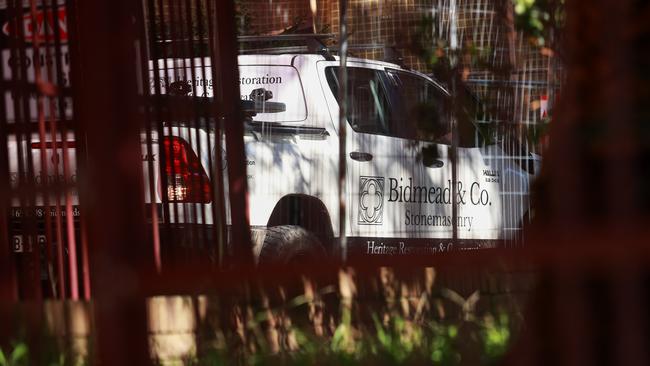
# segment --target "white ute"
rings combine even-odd
[[[474,127],[459,139],[457,172],[454,178],[451,157],[451,129],[445,104],[450,97],[443,87],[423,74],[406,70],[395,64],[351,58],[348,63],[349,105],[346,148],[346,224],[344,234],[339,227],[338,173],[339,147],[338,59],[317,54],[285,54],[281,55],[239,55],[240,93],[243,100],[259,95],[266,101],[246,122],[245,145],[251,221],[258,262],[287,263],[337,254],[336,239],[342,235],[348,237],[349,257],[413,255],[428,255],[455,249],[468,249],[496,246],[501,240],[513,238],[529,210],[528,189],[531,176],[516,159],[507,158],[497,144],[487,144]],[[223,151],[208,150],[207,146],[215,146],[215,135],[207,130],[175,125],[160,140],[154,132],[152,152],[146,145],[147,136],[143,132],[143,160],[154,162],[154,179],[144,163],[146,201],[162,204],[162,191],[157,189],[155,200],[150,196],[147,182],[153,178],[157,187],[161,186],[156,157],[162,144],[172,148],[177,156],[168,158],[165,179],[171,184],[166,195],[178,206],[164,219],[166,223],[210,225],[214,223],[210,195],[218,184],[208,168],[211,160],[223,157]],[[187,59],[158,60],[162,93],[173,82],[188,83],[189,95],[212,96],[212,78],[193,65],[205,63],[209,67],[210,60],[197,58],[191,62]],[[417,125],[421,119],[428,121],[429,135],[419,135]],[[40,144],[32,147],[34,166],[40,162]],[[10,170],[17,173],[17,158],[10,158]],[[10,156],[17,156],[16,145],[10,141]],[[197,204],[205,209],[198,215]],[[151,63],[150,77],[155,76]],[[73,161],[74,146],[70,146]]]
[[[528,194],[530,176],[516,161],[507,157],[496,144],[487,145],[476,129],[460,137],[455,188],[451,158],[451,129],[446,108],[447,92],[433,80],[422,74],[405,70],[395,64],[351,58],[347,63],[349,92],[346,155],[346,235],[348,239],[350,256],[412,255],[431,254],[452,249],[455,226],[457,239],[453,243],[462,250],[496,245],[500,240],[513,238],[529,209]],[[254,132],[247,135],[245,141],[247,158],[251,225],[269,229],[266,239],[258,245],[261,260],[265,261],[268,253],[289,261],[293,255],[303,254],[303,244],[294,249],[286,242],[303,243],[299,236],[314,235],[329,253],[332,240],[342,234],[339,229],[338,171],[339,147],[338,59],[329,61],[318,55],[239,56],[241,98],[257,87],[272,91],[272,101],[286,104],[286,111],[279,113],[259,113],[253,117]],[[419,138],[417,122],[424,119],[430,132],[422,142]],[[454,201],[458,210],[453,212]]]

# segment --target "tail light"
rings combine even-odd
[[[199,159],[185,140],[174,136],[163,138],[166,157],[165,171],[167,180],[167,197],[170,202],[195,203],[210,203],[212,199],[212,191],[210,181]]]

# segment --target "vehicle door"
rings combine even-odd
[[[430,254],[447,249],[448,241],[453,235],[453,179],[451,167],[450,150],[452,135],[449,114],[449,96],[440,86],[418,74],[402,70],[386,69],[393,90],[394,110],[397,111],[394,123],[395,134],[409,141],[408,147],[414,157],[407,176],[401,177],[397,185],[397,192],[391,191],[399,194],[404,206],[403,220],[409,239],[409,251],[415,254]]]
[[[458,111],[465,110],[463,106],[456,106],[453,118],[455,125],[452,129],[452,100],[442,88],[423,75],[401,70],[387,70],[396,86],[400,102],[395,103],[405,126],[411,125],[417,132],[417,143],[418,157],[421,162],[413,172],[418,180],[413,186],[412,192],[419,192],[411,199],[421,203],[418,207],[411,206],[411,211],[405,213],[406,219],[418,236],[441,239],[436,246],[438,251],[448,250],[456,228],[458,241],[454,244],[474,248],[498,237],[500,226],[499,172],[489,167],[481,148],[483,140],[476,129],[472,116],[460,116]],[[452,138],[456,139],[458,145],[457,152],[456,175],[452,161]],[[461,99],[456,98],[456,103],[464,103]],[[455,202],[457,210],[452,210]]]
[[[415,154],[412,148],[413,141],[397,135],[393,106],[394,92],[385,69],[382,65],[350,62],[348,66],[348,111],[347,116],[348,126],[346,143],[347,177],[346,175],[347,195],[348,246],[350,255],[398,255],[405,239],[411,235],[405,222],[405,211],[408,207],[408,203],[404,202],[400,189],[409,182],[416,163]],[[325,69],[327,80],[334,97],[338,95],[338,67],[332,66]]]

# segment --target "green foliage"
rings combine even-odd
[[[448,52],[448,44],[447,40],[437,36],[435,32],[435,25],[437,21],[436,17],[430,14],[426,14],[421,19],[414,37],[412,37],[412,42],[409,49],[416,54],[431,70],[435,69],[439,64],[439,62],[445,58]],[[444,65],[447,67],[450,65]]]
[[[87,364],[86,356],[63,349],[60,345],[60,339],[49,336],[42,338],[39,350],[39,354],[31,354],[29,344],[24,341],[14,341],[9,349],[4,349],[0,346],[0,366],[26,366],[34,364],[49,366],[82,366]]]
[[[557,43],[559,43],[565,19],[565,5],[564,0],[512,0],[515,14],[515,25],[519,31],[522,31],[535,44],[539,46],[548,47],[558,51]]]
[[[424,334],[423,329],[406,320],[399,316],[391,318],[387,327],[381,324],[376,315],[372,315],[376,330],[376,341],[373,348],[373,353],[387,358],[392,363],[403,363],[409,359],[416,351],[421,350],[424,345]]]
[[[509,326],[508,316],[505,314],[501,314],[497,322],[491,315],[486,316],[485,320],[482,324],[482,337],[484,346],[483,349],[485,356],[489,360],[493,360],[498,359],[504,355],[510,343],[511,332]]]
[[[29,353],[27,344],[23,342],[20,342],[13,344],[12,350],[6,354],[3,349],[0,349],[0,366],[12,366],[29,365]]]
[[[518,318],[510,314],[479,308],[480,292],[476,291],[466,297],[448,288],[434,286],[434,272],[430,269],[414,279],[398,279],[398,275],[387,269],[381,269],[379,280],[356,280],[350,275],[337,286],[330,283],[315,283],[303,277],[304,291],[298,287],[266,289],[258,293],[249,288],[245,294],[222,298],[217,296],[206,303],[208,307],[204,324],[199,325],[196,347],[187,355],[171,360],[154,360],[161,365],[216,366],[233,364],[248,365],[283,364],[288,365],[374,365],[417,364],[447,365],[474,364],[473,360],[485,364],[496,364],[510,346],[517,324],[513,320]],[[37,353],[25,342],[14,342],[9,348],[0,348],[0,366],[18,366],[34,364],[50,366],[78,366],[88,362],[85,357],[63,347],[61,338],[43,337]],[[488,302],[493,306],[500,306],[495,302]],[[364,297],[356,298],[361,292]]]
[[[239,0],[235,0],[235,12],[236,30],[238,35],[248,35],[255,34],[254,20],[250,11],[248,5],[246,1]]]
[[[433,336],[430,341],[430,360],[437,365],[457,365],[461,360],[461,356],[455,346],[458,336],[458,329],[456,325],[447,325],[447,326],[435,323],[431,323],[430,326],[433,331]]]
[[[356,344],[352,334],[352,328],[349,322],[349,314],[348,316],[348,321],[344,320],[337,327],[332,337],[331,344],[331,350],[336,354],[349,355],[354,353],[356,348]]]
[[[488,47],[480,48],[471,43],[460,43],[455,49],[451,47],[448,40],[437,33],[436,24],[440,23],[440,12],[433,15],[428,13],[422,17],[411,43],[410,49],[427,67],[432,75],[446,87],[452,97],[444,107],[445,121],[452,121],[446,116],[452,116],[457,126],[456,130],[459,146],[482,146],[495,143],[498,138],[496,131],[497,127],[496,123],[486,120],[486,113],[496,114],[492,106],[485,105],[479,99],[466,80],[466,74],[471,70],[484,70],[497,75],[506,74],[508,65],[494,65],[493,51]],[[422,140],[451,144],[451,126],[441,122],[438,111],[441,107],[440,102],[436,100],[418,103],[408,117],[415,122],[418,138]],[[431,144],[418,153],[423,160],[436,159],[437,147]]]
[[[304,365],[320,364],[325,365],[406,364],[460,365],[463,360],[476,359],[485,364],[496,364],[510,346],[514,327],[507,313],[499,313],[498,317],[489,312],[478,313],[476,305],[479,300],[478,290],[466,298],[453,291],[443,288],[418,297],[417,305],[404,306],[411,301],[392,291],[389,284],[385,284],[383,305],[375,305],[362,311],[372,311],[365,320],[360,319],[360,304],[349,297],[338,298],[339,314],[330,320],[330,332],[315,334],[310,323],[300,323],[298,319],[317,301],[318,296],[302,294],[284,300],[284,304],[257,312],[248,322],[247,339],[238,344],[257,344],[254,348],[233,349],[227,342],[207,348],[185,365],[221,365],[235,363],[248,365],[273,364]],[[272,352],[269,341],[268,324],[273,324],[279,339],[294,339],[294,345],[290,347],[290,342],[280,342],[280,349]],[[451,317],[436,317],[432,309],[443,306],[456,315]],[[316,294],[332,294],[330,285]],[[397,283],[393,289],[404,288]]]

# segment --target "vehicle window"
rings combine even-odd
[[[411,73],[390,69],[389,74],[395,86],[398,105],[400,112],[395,122],[395,131],[397,135],[412,138],[446,144],[451,144],[452,130],[447,106],[448,98],[436,85],[421,77]]]
[[[348,121],[355,132],[388,135],[392,135],[391,130],[391,113],[390,106],[382,78],[382,72],[377,70],[362,68],[348,67],[348,91],[349,98],[347,114]],[[328,83],[333,93],[338,101],[338,92],[339,88],[338,77],[338,67],[329,67],[325,70]]]
[[[250,100],[250,95],[253,90],[263,88],[267,91],[271,91],[269,102],[284,103],[286,110],[281,112],[274,111],[267,113],[257,113],[253,118],[254,121],[263,122],[300,122],[305,120],[307,116],[307,109],[302,84],[297,71],[294,67],[290,66],[272,65],[243,65],[239,67],[240,98],[243,100]]]
[[[459,146],[464,147],[474,147],[483,146],[496,143],[498,139],[498,132],[496,129],[498,125],[486,119],[484,106],[474,93],[470,89],[467,85],[464,85],[455,92],[456,104],[461,107],[457,109],[456,117],[458,126]]]
[[[438,86],[426,79],[416,74],[398,70],[389,70],[388,73],[397,90],[396,95],[398,114],[395,123],[397,135],[402,136],[409,134],[415,134],[416,139],[450,145],[452,141],[452,112],[451,99]],[[456,108],[455,120],[457,124],[458,142],[460,147],[471,147],[482,146],[489,143],[495,139],[489,137],[491,124],[485,124],[482,129],[478,128],[477,119],[480,113],[480,103],[468,88],[462,88],[456,92],[455,103],[461,108]]]
[[[255,90],[259,91],[263,88],[268,99],[264,102],[280,103],[284,104],[284,111],[278,111],[272,107],[265,109],[269,112],[258,112],[252,117],[253,121],[262,122],[275,122],[279,123],[302,122],[307,118],[307,108],[302,84],[297,70],[293,66],[279,65],[239,65],[239,76],[240,100],[252,100],[251,93]],[[213,97],[213,90],[215,86],[211,74],[204,71],[200,66],[209,61],[197,58],[193,60],[187,59],[170,59],[158,61],[158,68],[160,88],[160,94],[167,94],[182,93],[182,95],[204,97]],[[151,93],[156,94],[153,81],[154,75],[153,62],[150,62]],[[262,103],[259,109],[264,111],[266,103]],[[175,84],[178,90],[170,89]]]

